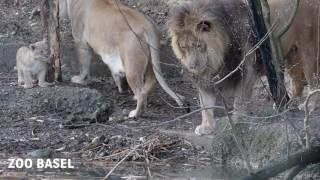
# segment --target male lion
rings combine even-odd
[[[41,87],[46,87],[50,85],[52,85],[52,83],[47,83],[45,80],[48,64],[50,60],[48,56],[48,51],[46,39],[42,41],[38,42],[29,45],[29,47],[24,46],[18,49],[16,56],[16,65],[18,73],[18,85],[23,85],[24,88],[32,88],[33,86],[33,82],[34,80],[38,80],[38,85]]]
[[[244,101],[250,97],[253,86],[258,76],[257,71],[256,64],[254,60],[254,54],[248,55],[247,53],[251,46],[250,34],[251,30],[248,19],[247,6],[240,0],[217,0],[213,1],[194,1],[190,3],[176,8],[170,18],[168,24],[169,33],[172,39],[172,47],[177,57],[190,74],[196,86],[199,93],[200,103],[202,108],[215,106],[219,90],[223,96],[233,96],[235,109],[243,109],[240,105],[245,106]],[[211,133],[215,125],[213,109],[202,110],[202,124],[196,128],[195,133],[199,135],[207,134]],[[215,87],[215,82],[222,79],[239,65],[246,55],[246,59],[240,69]]]
[[[69,18],[71,19],[72,31],[79,57],[79,61],[81,66],[80,75],[72,77],[72,82],[82,84],[84,84],[89,75],[91,53],[91,49],[101,57],[104,63],[108,65],[119,91],[122,92],[122,81],[125,77],[133,92],[134,96],[137,101],[137,108],[129,113],[129,117],[135,117],[139,115],[145,103],[147,96],[155,84],[157,80],[163,89],[180,105],[182,105],[181,96],[175,93],[169,88],[162,75],[160,67],[159,52],[160,45],[159,42],[159,33],[152,20],[135,10],[129,8],[121,4],[116,0],[68,0],[59,3],[67,6]]]

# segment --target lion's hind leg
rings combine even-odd
[[[145,108],[147,103],[147,97],[153,88],[156,83],[156,80],[151,67],[146,70],[147,71],[145,75],[144,76],[145,80],[141,79],[141,76],[143,79],[143,75],[134,74],[128,73],[127,78],[129,86],[130,86],[134,93],[134,97],[136,101],[137,99],[137,104],[136,109],[131,111],[129,114],[129,118],[138,117],[142,112]]]
[[[72,77],[71,82],[79,84],[86,84],[86,81],[89,77],[90,71],[90,67],[92,55],[91,49],[85,44],[77,42],[76,45],[77,52],[80,65],[80,74]]]
[[[24,79],[24,83],[23,87],[26,89],[32,88],[33,86],[32,78],[32,74],[29,70],[25,70],[23,71]]]

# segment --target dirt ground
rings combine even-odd
[[[67,65],[62,67],[64,82],[48,88],[35,88],[26,90],[17,86],[17,74],[14,70],[0,72],[0,158],[17,156],[22,157],[69,157],[84,160],[96,160],[105,164],[117,162],[125,156],[130,149],[138,145],[136,153],[129,156],[128,161],[144,164],[147,158],[153,164],[168,167],[186,162],[195,166],[213,163],[221,164],[225,161],[232,162],[237,165],[241,164],[241,157],[233,142],[230,129],[222,118],[218,123],[221,128],[216,131],[213,136],[197,139],[192,132],[201,119],[200,114],[189,116],[180,120],[164,123],[186,113],[185,109],[174,108],[175,104],[163,90],[158,87],[151,93],[146,110],[140,118],[128,120],[127,115],[136,106],[131,91],[120,95],[108,71],[103,76],[95,75],[87,86],[72,85],[69,80],[71,75],[75,74],[74,68]],[[271,118],[275,113],[266,87],[260,82],[256,87],[250,105],[250,111],[244,116],[242,137],[246,140],[245,146],[249,149],[252,161],[259,167],[271,159],[278,158],[284,155],[289,144],[292,152],[301,148],[297,140],[296,132],[301,133],[302,121],[304,117],[304,112],[295,109],[287,112],[284,116],[279,116]],[[11,44],[28,44],[42,39],[40,18],[36,10],[40,0],[22,0],[15,6],[11,0],[0,0],[0,37],[0,45]],[[168,1],[164,0],[137,1],[121,0],[126,4],[141,11],[154,19],[162,31],[165,44],[161,51],[163,61],[174,65],[163,65],[162,69],[169,84],[176,91],[186,96],[191,110],[199,109],[199,104],[195,90],[189,81],[184,79],[168,44],[165,28],[169,8]],[[320,112],[318,111],[311,115],[313,142],[320,143],[319,135],[320,129],[319,122]],[[68,46],[72,46],[72,39],[68,22],[64,21],[61,28],[62,42]],[[122,167],[117,173],[129,174],[133,172],[140,176],[146,170]],[[285,117],[294,124],[298,130],[294,130],[283,117]],[[220,116],[224,114],[221,112],[216,113]],[[67,62],[66,58],[62,61]]]

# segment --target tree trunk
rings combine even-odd
[[[277,49],[276,42],[274,41],[272,33],[260,46],[259,50],[266,74],[268,81],[270,90],[274,100],[276,104],[280,109],[284,108],[288,101],[289,101],[289,97],[286,90],[284,80],[284,68],[282,58],[282,54]],[[270,30],[271,25],[270,24],[270,16],[269,11],[263,12],[262,8],[267,9],[269,8],[261,5],[261,0],[248,0],[251,12],[251,18],[255,28],[256,38],[256,43],[258,43],[264,36],[268,34],[268,29]]]
[[[60,54],[60,39],[59,8],[59,0],[42,0],[41,11],[42,22],[43,28],[43,36],[48,39],[49,46],[50,52],[50,63],[48,69],[47,78],[49,82],[56,81],[62,81],[61,67]]]
[[[42,0],[41,5],[41,11],[40,11],[42,27],[42,32],[43,38],[48,40],[49,39],[48,34],[48,29],[49,13],[49,0]]]

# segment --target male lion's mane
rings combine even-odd
[[[223,39],[229,39],[229,42],[225,42],[225,51],[222,58],[224,63],[223,67],[220,69],[218,74],[213,74],[208,71],[204,74],[200,75],[188,74],[191,75],[191,79],[200,86],[212,89],[212,84],[220,78],[222,78],[237,67],[244,57],[244,47],[252,42],[252,36],[250,35],[252,31],[248,17],[248,8],[241,0],[201,0],[199,1],[192,1],[191,3],[187,3],[171,11],[172,12],[171,17],[168,22],[168,26],[170,35],[174,36],[186,30],[194,30],[199,23],[206,21],[211,22],[212,26],[212,32],[207,33],[215,33],[221,36],[226,36],[228,37]],[[224,84],[225,85],[235,86],[239,81],[245,68],[241,71],[238,71],[228,78]],[[220,34],[214,31],[219,28],[220,30]],[[210,44],[206,45],[210,47]]]

